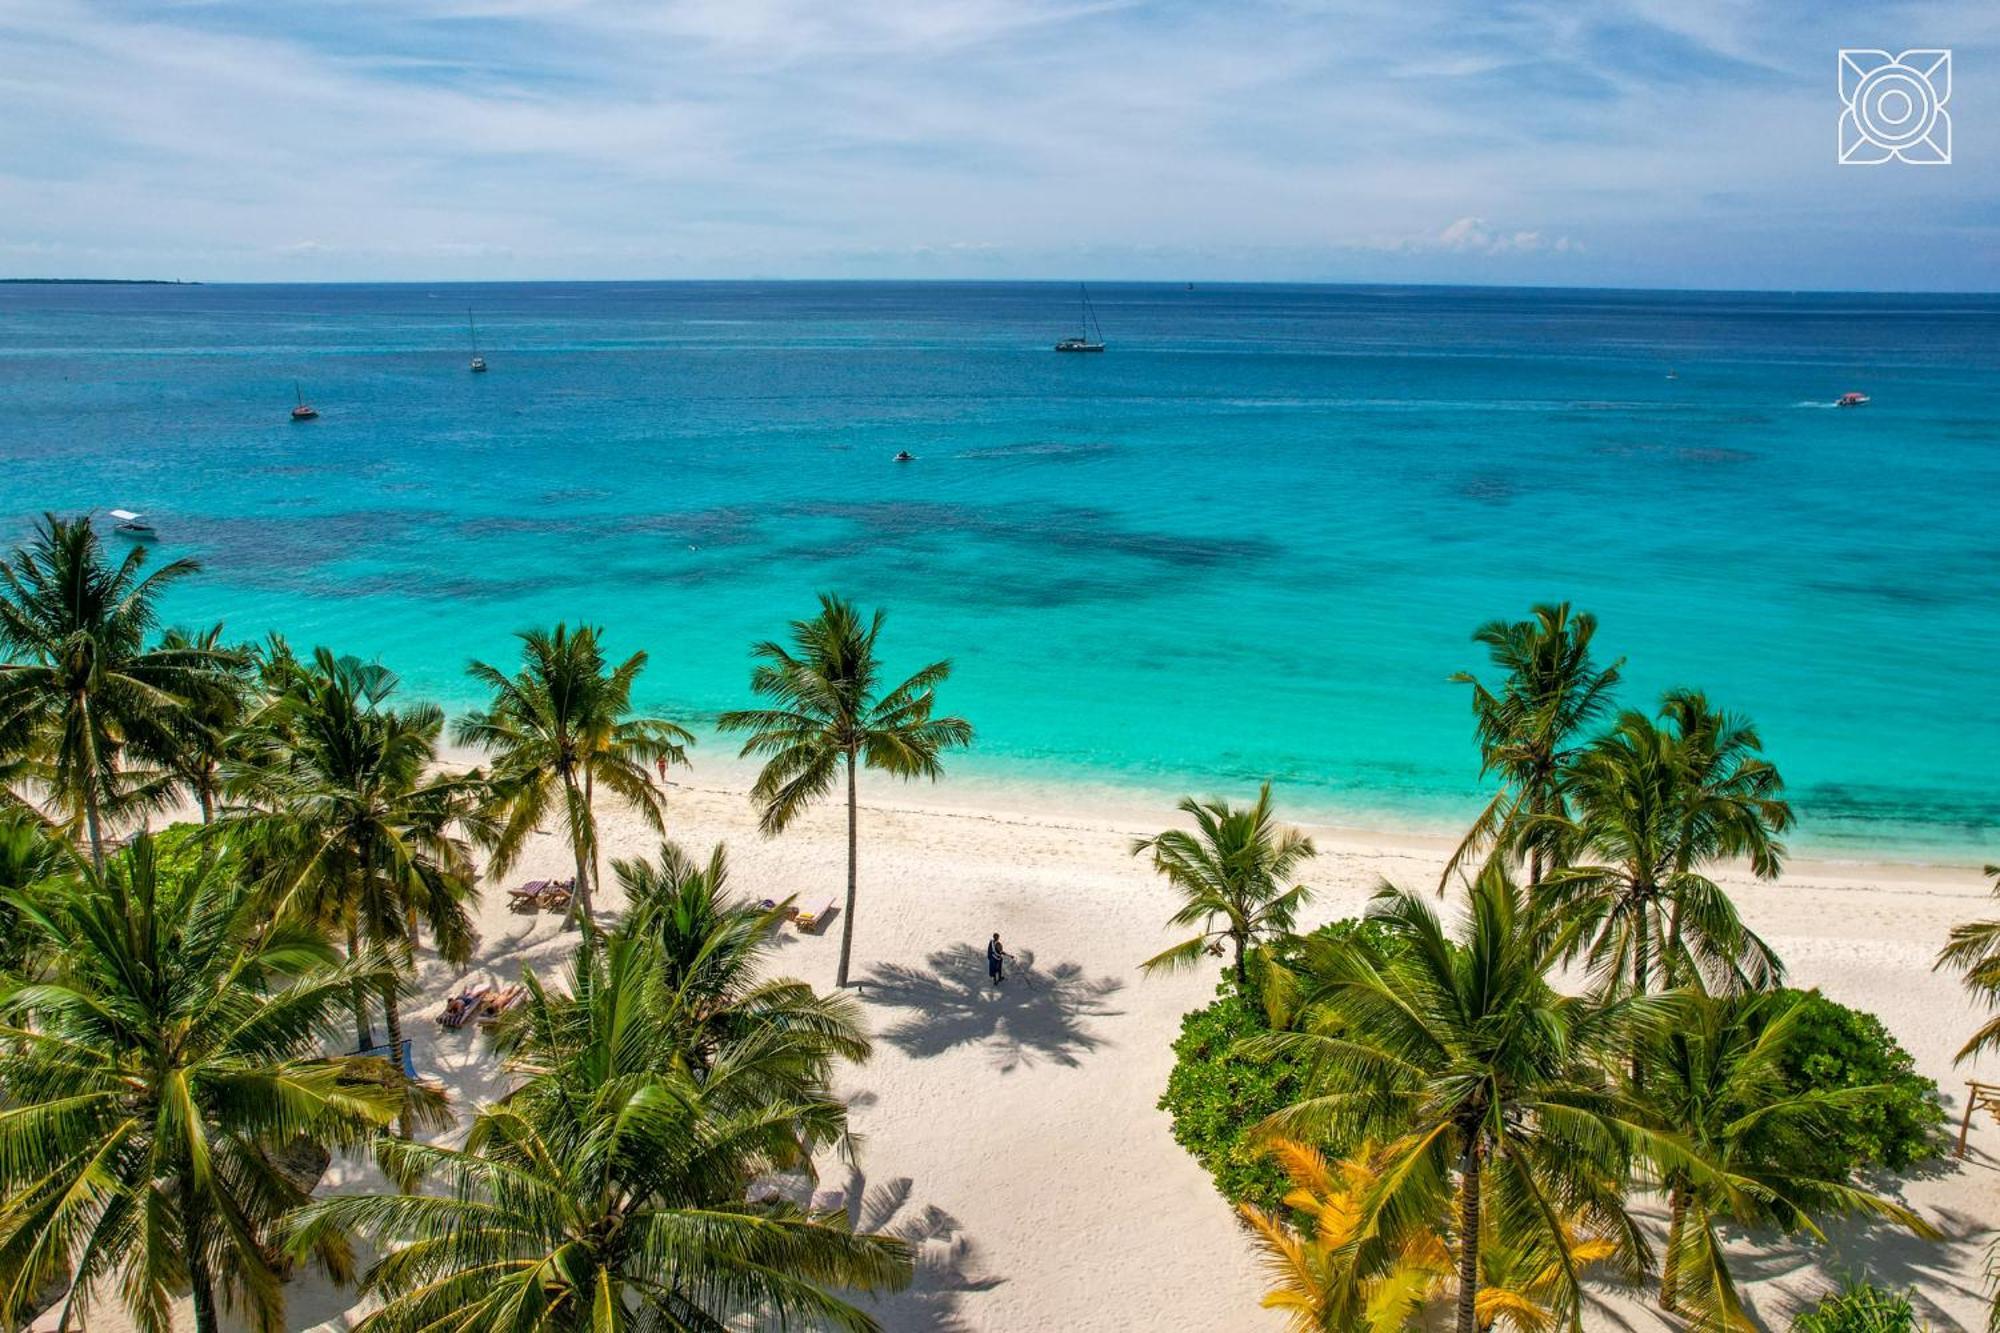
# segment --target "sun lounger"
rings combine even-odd
[[[465,990],[449,999],[437,1020],[440,1025],[449,1028],[460,1028],[482,1009],[493,988],[490,984],[482,983]]]
[[[763,898],[759,904],[759,910],[766,912],[777,912],[782,919],[789,920],[795,919],[798,914],[798,908],[790,899],[782,901],[770,898]]]
[[[477,1020],[480,1029],[490,1028],[505,1014],[516,1008],[527,999],[526,986],[516,984],[508,986],[487,996],[482,1004],[482,1011]]]
[[[531,912],[537,910],[549,886],[549,881],[535,879],[508,891],[509,903],[513,910]]]
[[[549,911],[559,911],[567,909],[573,900],[573,892],[568,882],[550,884],[540,899],[541,909]]]
[[[1992,1113],[1996,1119],[2000,1119],[2000,1084],[1967,1080],[1968,1095],[1957,1142],[1955,1156],[1963,1158],[1966,1153],[1970,1127],[1975,1112],[1982,1110]]]
[[[404,1038],[401,1044],[402,1067],[406,1077],[413,1080],[418,1077],[414,1065],[412,1048],[413,1038]],[[390,1047],[385,1043],[362,1048],[355,1053],[361,1057],[387,1060],[391,1058]]]
[[[830,899],[820,908],[813,911],[799,911],[794,914],[793,919],[795,925],[801,932],[818,931],[836,909],[836,900]]]

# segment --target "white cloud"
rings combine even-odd
[[[1699,23],[1668,24],[1665,0],[1616,0],[1584,12],[1553,0],[1384,8],[1277,0],[1218,6],[1006,0],[880,0],[864,7],[789,0],[351,0],[304,24],[246,0],[151,8],[83,0],[0,0],[0,236],[45,272],[75,271],[96,256],[159,256],[162,268],[214,278],[803,275],[890,271],[906,255],[914,273],[1475,280],[1503,258],[1510,280],[1703,282],[1761,262],[1767,285],[1812,285],[1920,262],[1912,218],[1995,215],[1992,164],[1872,185],[1831,170],[1830,71],[1811,28],[1740,13],[1703,47]],[[1967,254],[1993,244],[1990,224],[1949,234]],[[1673,81],[1707,61],[1729,71],[1692,87]]]
[[[1460,253],[1497,254],[1537,252],[1569,253],[1581,247],[1574,244],[1568,236],[1548,237],[1538,230],[1520,230],[1509,232],[1496,232],[1481,218],[1468,216],[1459,219],[1445,228],[1433,239],[1437,248]]]

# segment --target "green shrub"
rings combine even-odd
[[[1232,1203],[1250,1202],[1271,1211],[1280,1210],[1289,1186],[1282,1170],[1262,1153],[1248,1133],[1258,1122],[1298,1100],[1304,1093],[1304,1059],[1256,1057],[1236,1049],[1239,1042],[1269,1030],[1262,1002],[1237,993],[1232,980],[1226,974],[1212,1003],[1185,1016],[1174,1046],[1176,1062],[1158,1106],[1172,1116],[1174,1138],[1210,1172],[1220,1193]],[[1324,926],[1307,937],[1287,936],[1266,950],[1285,966],[1297,965],[1307,940],[1361,937],[1381,942],[1380,927],[1362,920],[1343,920]]]
[[[1934,1081],[1917,1073],[1912,1058],[1874,1015],[1843,1006],[1812,990],[1783,992],[1804,1009],[1783,1060],[1784,1073],[1794,1089],[1831,1091],[1882,1084],[1885,1093],[1840,1113],[1834,1133],[1812,1145],[1816,1174],[1837,1178],[1857,1169],[1883,1166],[1899,1172],[1940,1152],[1945,1145],[1947,1118]]]
[[[1907,1296],[1889,1292],[1869,1282],[1849,1285],[1822,1300],[1811,1310],[1800,1313],[1791,1324],[1792,1333],[1913,1333],[1917,1328],[1914,1308]]]
[[[1220,1193],[1232,1203],[1249,1202],[1270,1210],[1278,1209],[1288,1188],[1283,1171],[1247,1141],[1248,1128],[1297,1099],[1302,1089],[1300,1061],[1254,1058],[1233,1049],[1239,1041],[1266,1031],[1262,1008],[1235,992],[1232,981],[1224,980],[1213,1003],[1186,1015],[1174,1047],[1176,1061],[1158,1105],[1172,1116],[1174,1139],[1209,1171]]]

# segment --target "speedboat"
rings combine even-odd
[[[900,463],[905,463],[915,461],[914,455],[906,451],[899,451],[895,456],[893,461]]]
[[[111,509],[108,515],[116,521],[114,531],[121,535],[134,540],[148,541],[157,540],[158,535],[154,526],[145,520],[142,514],[124,509]]]
[[[1860,392],[1851,391],[1842,394],[1836,401],[1835,407],[1857,407],[1871,402],[1869,396]]]

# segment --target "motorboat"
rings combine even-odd
[[[158,534],[154,525],[147,521],[141,513],[124,509],[111,509],[108,514],[115,522],[114,531],[120,535],[134,540],[145,541],[157,540]]]

